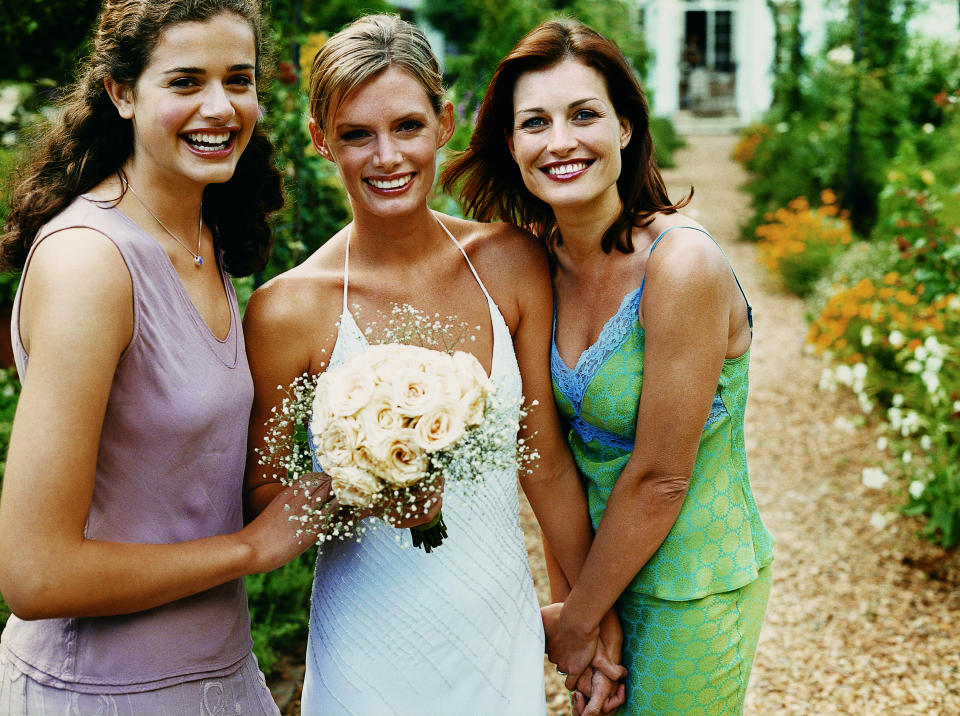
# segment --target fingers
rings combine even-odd
[[[603,673],[606,677],[612,681],[617,682],[621,680],[626,676],[627,672],[626,668],[621,665],[615,663],[606,656],[602,649],[598,649],[595,653],[591,665],[596,669]]]
[[[604,707],[611,693],[615,693],[618,687],[618,684],[607,679],[602,672],[591,670],[591,691],[584,695],[589,696],[589,700],[582,712],[582,716],[598,716],[604,712]]]
[[[580,691],[576,691],[571,694],[572,705],[572,709],[575,716],[582,716],[583,712],[587,705],[587,701],[584,695]]]
[[[621,682],[618,686],[614,693],[610,695],[604,704],[603,711],[604,714],[608,714],[613,712],[625,702],[625,684]]]

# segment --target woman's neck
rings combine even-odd
[[[437,248],[449,240],[430,209],[425,204],[422,209],[407,215],[383,217],[356,211],[349,235],[352,256],[377,263],[381,267],[399,266],[420,263],[426,258],[436,254]]]
[[[144,204],[147,210],[162,221],[164,225],[175,232],[179,231],[182,236],[195,236],[198,219],[202,203],[204,185],[188,181],[171,182],[168,177],[158,176],[156,172],[146,171],[131,159],[123,168],[123,179],[136,193],[135,197],[126,196],[126,200],[133,199],[135,204]]]
[[[602,261],[606,255],[601,248],[602,238],[606,232],[622,213],[624,207],[615,190],[612,194],[608,194],[591,203],[568,208],[559,208],[554,210],[557,228],[562,239],[562,253],[566,254],[572,265]]]

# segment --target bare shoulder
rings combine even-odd
[[[669,231],[658,244],[650,256],[646,266],[646,272],[648,283],[656,280],[667,281],[677,286],[685,284],[702,284],[706,282],[726,282],[731,271],[726,258],[719,246],[699,223],[681,214],[667,215],[660,214],[646,229],[651,237],[659,236],[665,231]]]
[[[318,372],[335,339],[342,303],[342,247],[337,263],[337,245],[332,240],[299,265],[273,278],[253,292],[247,305],[244,317],[244,329],[248,352],[252,366],[264,361],[275,362],[277,355],[285,355],[284,363],[296,363],[296,375],[303,371]]]
[[[488,223],[444,217],[443,221],[459,240],[477,269],[487,281],[488,274],[494,280],[510,283],[520,279],[528,283],[540,274],[548,279],[547,253],[541,241],[526,231],[505,222]]]

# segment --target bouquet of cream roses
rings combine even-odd
[[[374,345],[324,373],[317,380],[309,425],[316,462],[331,479],[331,488],[341,505],[369,508],[385,497],[389,503],[413,502],[411,495],[431,486],[448,472],[459,440],[483,423],[493,386],[475,355],[461,351],[450,354],[418,346],[394,344]],[[429,524],[412,528],[413,545],[422,547],[428,552],[447,536],[440,512]]]

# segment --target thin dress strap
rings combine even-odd
[[[348,232],[346,247],[345,251],[344,270],[343,306],[342,313],[344,315],[348,313],[348,282],[349,260],[350,238],[352,232]]]
[[[488,301],[492,303],[492,299],[469,258],[460,243],[434,213],[434,217],[439,225],[455,245],[463,256],[470,270]],[[348,311],[348,283],[349,261],[350,238],[348,234],[345,252],[344,269],[343,312],[345,315]]]
[[[492,298],[491,298],[473,265],[470,261],[465,251],[459,242],[445,226],[435,213],[434,216],[440,226],[450,239],[455,244],[466,261],[467,264],[488,301],[488,302],[492,302]]]
[[[727,261],[739,289],[746,303],[747,311],[748,324],[752,332],[754,324],[753,319],[752,307],[746,295],[729,259],[714,237],[705,230],[699,227],[688,225],[675,225],[667,228],[658,235],[650,247],[648,254],[648,259],[662,238],[671,230],[680,228],[691,229],[699,231],[709,237],[717,246]],[[641,296],[645,283],[646,267],[641,281],[640,292]]]

